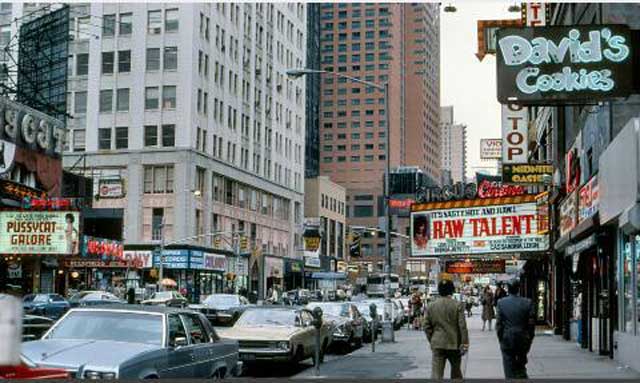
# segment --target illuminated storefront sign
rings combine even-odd
[[[500,259],[496,260],[460,260],[448,261],[445,265],[446,273],[455,274],[498,274],[505,273],[506,264],[504,259]]]
[[[577,225],[577,201],[576,194],[575,192],[568,195],[564,201],[560,205],[560,236],[563,237],[569,234],[572,229]]]
[[[594,177],[581,188],[579,192],[578,213],[578,223],[586,220],[593,216],[598,212],[599,202],[599,191],[597,177]]]
[[[513,104],[502,105],[501,112],[502,140],[502,164],[509,164],[526,163],[528,159],[528,112],[527,108]]]
[[[43,152],[54,157],[59,157],[63,150],[66,131],[63,122],[22,104],[17,103],[5,98],[0,97],[0,120],[2,128],[0,131],[0,138],[16,144],[16,145]]]
[[[45,192],[28,186],[11,181],[7,180],[0,180],[0,197],[4,197],[10,199],[21,202],[26,198],[33,198],[40,199],[45,198],[46,194]]]
[[[0,215],[0,253],[7,254],[79,254],[79,212],[44,212],[22,211],[2,211]]]
[[[538,214],[534,196],[524,196],[529,201],[525,203],[508,202],[519,197],[507,197],[500,199],[493,205],[482,205],[483,200],[467,201],[460,201],[466,206],[442,209],[437,207],[431,209],[419,210],[421,206],[414,206],[411,218],[412,246],[412,256],[436,256],[520,252],[534,252],[547,250],[549,244],[547,235],[538,234]]]
[[[545,178],[549,179],[553,174],[553,166],[550,164],[514,164],[512,165],[503,165],[502,178],[503,176],[503,182],[509,184],[532,185],[545,183]]]
[[[565,27],[556,26],[550,27],[505,28],[498,31],[498,99],[502,104],[515,101],[527,103],[580,100],[598,98],[611,98],[624,97],[630,94],[632,89],[632,62],[631,35],[628,27],[621,25],[597,25]]]
[[[109,239],[87,236],[83,236],[82,251],[82,256],[86,257],[93,256],[97,256],[121,260],[123,257],[124,250],[122,242]]]

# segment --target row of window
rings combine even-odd
[[[335,41],[335,34],[332,32],[327,32],[323,31],[321,37],[321,42],[331,42]],[[364,32],[364,37],[366,40],[375,39],[376,37],[376,31],[370,30]],[[388,30],[378,30],[378,37],[382,39],[392,37]],[[352,40],[359,40],[363,37],[361,32],[352,32],[350,36]],[[349,34],[347,33],[337,33],[338,41],[347,41]]]
[[[339,117],[337,118],[343,117],[347,117],[347,110],[340,110],[335,112],[333,111],[324,111],[322,117],[326,119],[334,118],[334,116]],[[350,114],[352,118],[355,117],[360,117],[362,111],[358,110],[351,110]],[[370,98],[365,100],[365,105],[370,105],[375,104],[375,100]],[[384,104],[385,102],[384,98],[381,98],[378,100],[378,104]]]
[[[331,133],[324,133],[323,137],[325,142],[326,141],[332,141],[334,137],[335,136]],[[337,134],[337,140],[342,140],[347,139],[347,134],[343,133]],[[351,133],[351,139],[360,139],[362,134],[358,133]],[[366,132],[365,134],[365,138],[368,139],[373,139],[374,137],[374,133],[372,132]],[[378,135],[379,138],[385,138],[386,134],[386,132],[379,132]]]
[[[162,48],[146,48],[145,67],[147,71],[157,71],[161,70],[168,71],[176,71],[178,68],[178,47],[166,47]],[[117,52],[111,51],[101,53],[101,73],[107,75],[116,73],[116,68],[118,73],[127,73],[131,72],[131,50],[122,50]],[[89,74],[89,53],[81,53],[76,55],[75,60],[75,76],[85,76]],[[70,64],[74,61],[70,59]]]
[[[323,193],[321,195],[321,206],[322,208],[330,210],[339,214],[344,214],[345,212],[345,203],[334,198],[328,196]]]
[[[338,63],[347,63],[347,57],[350,57],[350,63],[356,63],[361,62],[361,54],[354,54],[348,55],[344,55],[338,55]],[[378,52],[378,60],[383,61],[390,60],[392,59],[388,51]],[[327,64],[332,64],[335,60],[335,56],[328,54],[323,57],[322,63]],[[365,62],[372,62],[376,60],[375,53],[365,53]]]
[[[323,145],[323,151],[328,152],[332,152],[334,149],[333,145]],[[359,144],[352,144],[350,148],[352,151],[356,151],[361,150],[361,145]],[[345,151],[347,150],[347,146],[345,145],[337,145],[335,148],[336,151]],[[365,144],[364,146],[364,150],[375,150],[375,145],[373,144]],[[384,150],[385,148],[385,144],[380,143],[382,144],[378,144],[378,149],[380,150]]]
[[[152,34],[157,34],[161,33],[164,25],[164,32],[178,32],[179,28],[179,12],[177,8],[163,10],[149,10],[147,16],[147,33]],[[129,11],[128,13],[110,14],[102,16],[103,23],[102,28],[102,37],[115,37],[117,31],[117,37],[131,36],[133,28],[133,14]],[[91,24],[91,17],[78,17],[78,30],[88,32],[84,35],[89,35],[89,28]]]
[[[333,30],[336,24],[339,30],[346,30],[348,27],[348,23],[345,21],[336,23],[332,22],[327,22],[323,23],[322,28],[324,30]],[[363,27],[370,28],[376,28],[376,19],[366,19]],[[362,28],[362,21],[358,20],[351,19],[351,29],[358,29]],[[385,18],[378,18],[378,25],[381,27],[389,26],[389,19]]]
[[[338,129],[347,129],[347,122],[337,122],[335,125]],[[360,121],[351,121],[351,128],[356,129],[360,129],[361,125]],[[324,129],[330,129],[334,128],[334,123],[332,122],[326,122],[322,124]],[[374,121],[368,119],[365,123],[365,127],[370,128],[374,127]],[[367,110],[365,116],[374,116],[373,110]],[[384,119],[378,122],[380,127],[384,127],[385,125]],[[380,109],[379,114],[380,116],[384,116],[384,110]],[[341,105],[339,102],[339,106]]]
[[[175,147],[175,124],[164,124],[160,126],[154,125],[145,125],[143,132],[144,147]],[[98,128],[98,150],[121,150],[129,148],[129,127],[118,127],[110,128]]]
[[[361,157],[364,162],[371,162],[375,161],[375,155],[368,155],[362,156],[356,155],[350,157],[350,162],[361,162]],[[347,156],[336,156],[336,162],[340,163],[347,162]],[[334,158],[330,156],[323,156],[323,163],[330,163],[334,162]],[[378,155],[378,161],[386,161],[386,155]]]
[[[160,99],[162,99],[162,110],[174,110],[177,106],[177,88],[173,85],[168,86],[156,87],[145,87],[145,110],[158,110],[160,106]],[[114,92],[115,94],[115,111],[120,112],[128,112],[130,109],[130,88],[120,88],[115,90],[111,89],[104,89],[100,91],[99,98],[99,113],[112,113],[114,110]],[[74,103],[73,108],[75,114],[83,114],[87,112],[87,91],[75,92],[73,96]],[[71,99],[71,92],[68,96],[69,103]],[[162,88],[162,95],[159,94]],[[69,106],[68,110],[72,110]]]
[[[383,40],[378,42],[378,47],[376,48],[375,42],[365,42],[365,51],[377,51],[378,49],[382,50],[391,48],[390,44],[387,40]],[[328,43],[322,43],[322,53],[333,52],[336,47],[334,44]],[[351,44],[351,52],[360,52],[362,45],[359,41]],[[337,52],[348,52],[348,44],[342,43],[337,45]]]
[[[378,65],[374,64],[367,64],[363,67],[360,65],[352,65],[350,72],[357,72],[364,71],[368,72],[375,71],[376,67],[380,70],[388,70],[391,64],[387,63],[379,63]],[[338,66],[335,71],[342,73],[350,71],[348,66]],[[321,69],[329,72],[334,71],[333,66],[326,66]]]

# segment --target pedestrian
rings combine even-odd
[[[422,307],[424,303],[417,288],[415,288],[410,300],[410,309],[412,314],[412,318],[413,328],[417,330],[420,326],[420,322],[422,315],[421,316],[422,311]]]
[[[127,292],[127,300],[128,304],[135,304],[135,298],[136,294],[135,293],[135,289],[132,287],[130,287]]]
[[[506,379],[528,379],[526,366],[527,362],[527,355],[531,347],[535,332],[535,307],[530,299],[518,296],[519,292],[519,281],[513,280],[508,285],[508,296],[500,300],[497,305],[497,311],[496,330],[499,341],[502,354],[504,374]]]
[[[469,339],[463,304],[451,298],[455,289],[452,281],[442,280],[438,285],[439,298],[429,304],[425,316],[425,331],[431,346],[432,354],[432,379],[442,379],[447,359],[451,367],[451,379],[462,379],[461,361],[464,354],[468,351]]]
[[[503,287],[503,283],[501,282],[497,284],[497,286],[496,290],[494,294],[494,306],[497,306],[498,301],[503,298],[507,296],[507,292],[506,291]]]
[[[485,331],[486,325],[488,321],[488,328],[490,332],[492,329],[492,322],[495,317],[494,306],[494,295],[489,286],[487,285],[484,289],[481,299],[482,299],[482,308],[483,306],[482,314],[482,318],[483,322],[482,331]]]
[[[474,304],[474,300],[472,296],[471,295],[467,295],[465,301],[465,308],[467,312],[467,316],[470,317],[472,316],[472,309]]]

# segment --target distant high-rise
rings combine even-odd
[[[349,225],[383,228],[385,211],[383,181],[387,153],[386,142],[389,133],[391,166],[417,166],[433,179],[440,179],[439,78],[439,8],[437,4],[367,3],[324,3],[320,5],[321,53],[321,69],[335,72],[379,84],[389,83],[389,110],[386,109],[383,91],[328,74],[322,76],[320,100],[320,174],[347,188],[347,216]],[[384,255],[384,239],[363,238],[362,256],[379,257]],[[382,259],[372,259],[372,271],[382,270]],[[402,223],[396,220],[392,228],[400,232]],[[385,126],[388,112],[390,126]]]
[[[305,76],[306,86],[306,113],[305,136],[305,178],[314,178],[319,175],[320,145],[320,129],[319,124],[320,102],[320,87],[321,77],[319,73]],[[307,3],[307,49],[306,68],[319,70],[321,57],[320,54],[320,3]]]
[[[442,135],[442,169],[450,174],[450,178],[454,183],[459,182],[464,182],[466,178],[467,166],[467,154],[466,125],[462,124],[456,124],[454,118],[453,106],[442,107],[441,117]]]

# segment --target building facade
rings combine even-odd
[[[453,106],[442,107],[441,117],[442,159],[442,169],[449,174],[453,183],[461,182],[465,182],[467,170],[467,147],[466,124],[455,123]]]
[[[319,176],[320,146],[320,124],[319,120],[320,110],[320,88],[322,79],[320,74],[310,74],[305,77],[306,85],[306,109],[305,134],[306,138],[305,143],[305,178],[313,178]],[[307,3],[307,55],[305,68],[319,70],[321,57],[320,54],[320,3]]]
[[[239,272],[244,274],[244,287],[264,295],[267,278],[265,257],[296,258],[296,246],[300,244],[303,212],[306,108],[305,84],[287,79],[286,69],[305,66],[307,37],[306,5],[290,3],[190,3],[180,4],[158,3],[96,3],[71,5],[71,32],[68,91],[68,109],[73,118],[66,121],[69,133],[64,161],[65,168],[93,179],[97,197],[104,185],[117,185],[118,193],[105,195],[94,203],[95,210],[121,217],[125,247],[151,250],[163,242],[186,251],[238,253],[236,240],[247,237],[249,259]],[[12,9],[12,18],[22,16],[23,6]],[[222,233],[214,238],[213,231]]]
[[[346,251],[346,235],[347,231],[346,214],[346,189],[342,186],[333,182],[326,175],[315,178],[309,178],[305,180],[305,224],[319,227],[320,238],[319,255],[322,268],[327,271],[337,271],[338,262],[347,260]]]
[[[379,84],[389,83],[389,102],[387,111],[383,91],[328,74],[322,77],[321,85],[320,124],[320,174],[347,188],[346,213],[349,225],[370,228],[385,228],[383,177],[388,153],[392,168],[403,165],[418,166],[435,179],[439,179],[440,167],[440,143],[438,131],[439,111],[439,9],[437,4],[325,3],[320,5],[321,25],[321,68]],[[362,255],[375,264],[381,263],[385,253],[384,236],[362,237]],[[387,134],[391,147],[386,148]]]

